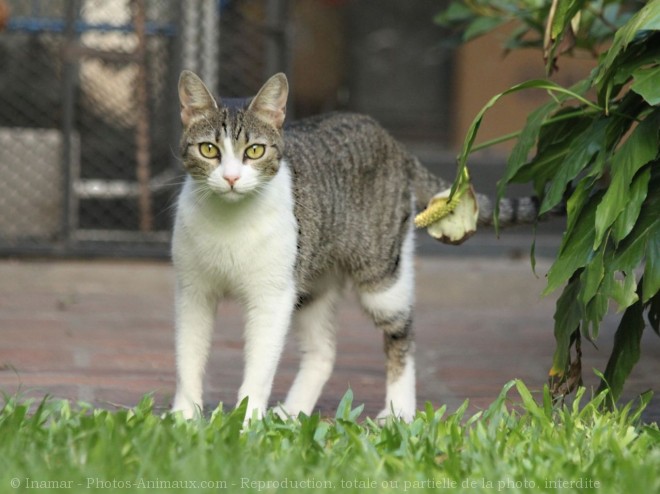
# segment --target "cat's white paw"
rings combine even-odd
[[[392,417],[400,419],[407,423],[413,422],[415,415],[415,410],[406,410],[399,408],[388,407],[384,409],[377,415],[376,420],[377,423],[382,424],[386,422],[388,418]]]
[[[296,415],[292,414],[287,407],[284,404],[280,404],[273,409],[273,410],[276,415],[281,419],[284,421],[295,419]]]
[[[273,409],[274,413],[281,419],[286,422],[291,421],[295,422],[295,423],[299,422],[299,416],[303,411],[295,408],[291,408],[285,404],[280,404]]]
[[[171,410],[172,413],[180,412],[185,419],[191,419],[202,416],[202,406],[196,404],[192,401],[181,397],[182,396],[177,395],[174,400]]]
[[[243,423],[244,427],[249,425],[253,421],[262,420],[266,413],[266,406],[254,403],[250,400],[248,400],[248,404],[246,414],[244,418]],[[241,404],[242,400],[238,402],[237,407]]]

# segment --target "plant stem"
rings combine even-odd
[[[470,154],[486,148],[518,137],[521,133],[521,131],[516,131],[483,142],[472,147]],[[582,115],[586,115],[590,113],[599,113],[593,109],[592,111],[581,109],[573,112],[565,113],[549,119],[542,123],[542,126],[544,126],[576,117]]]

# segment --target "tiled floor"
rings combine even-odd
[[[117,261],[1,261],[0,268],[0,392],[38,397],[46,395],[90,402],[102,407],[134,406],[144,393],[153,393],[158,407],[167,408],[175,388],[172,316],[173,271],[168,263]],[[469,398],[472,412],[489,405],[509,379],[522,378],[531,389],[539,390],[545,382],[554,347],[552,320],[556,295],[540,299],[545,280],[533,276],[528,261],[472,257],[466,259],[434,256],[417,259],[417,300],[415,318],[417,346],[418,406],[428,400],[437,406],[446,404],[451,412]],[[365,414],[374,415],[382,408],[384,396],[384,361],[381,338],[348,291],[339,313],[339,347],[336,369],[318,404],[323,413],[331,415],[346,389],[352,388],[356,403],[365,403]],[[241,310],[236,304],[229,302],[221,304],[207,377],[205,400],[210,408],[222,401],[233,407],[242,372]],[[657,393],[660,370],[660,339],[649,329],[645,337],[642,359],[631,377],[625,394],[628,399],[652,387]],[[618,319],[615,314],[607,320],[598,339],[599,351],[585,343],[583,367],[587,386],[598,385],[591,368],[604,369]],[[298,367],[294,343],[290,342],[281,362],[272,397],[273,402],[283,399]],[[660,419],[660,399],[656,397],[645,415],[648,421]],[[549,263],[541,261],[536,271],[542,275]]]

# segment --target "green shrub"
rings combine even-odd
[[[556,349],[550,373],[555,395],[570,393],[581,382],[580,349],[581,338],[594,341],[612,300],[622,315],[601,387],[611,386],[613,401],[620,395],[624,382],[639,358],[642,332],[648,324],[660,335],[660,169],[658,165],[660,118],[660,0],[643,2],[567,0],[468,0],[454,2],[436,21],[459,28],[465,41],[510,21],[516,26],[506,43],[505,48],[542,47],[548,74],[557,66],[563,53],[582,48],[596,54],[606,41],[610,44],[596,59],[590,76],[567,89],[547,80],[527,81],[493,97],[472,123],[459,158],[459,177],[463,171],[485,112],[507,94],[535,89],[546,90],[552,98],[529,115],[524,128],[513,136],[517,139],[498,187],[498,198],[503,196],[509,183],[531,183],[541,200],[541,215],[564,203],[567,210],[566,226],[559,252],[549,272],[546,294],[563,287],[555,312]]]

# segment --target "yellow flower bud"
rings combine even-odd
[[[457,191],[449,201],[450,189],[443,191],[432,198],[426,210],[417,215],[414,223],[421,228],[426,227],[429,234],[441,242],[453,244],[460,244],[476,231],[479,209],[473,188],[468,183]]]

